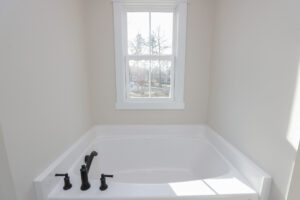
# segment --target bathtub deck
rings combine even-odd
[[[64,199],[69,200],[127,200],[159,200],[163,199],[165,200],[169,199],[192,200],[219,200],[223,199],[230,200],[258,200],[258,195],[254,190],[244,183],[243,178],[233,177],[233,174],[229,174],[225,177],[221,177],[212,179],[199,180],[184,182],[161,184],[137,184],[119,183],[108,181],[109,188],[105,191],[99,191],[99,181],[91,181],[91,188],[87,191],[82,192],[79,188],[80,181],[77,177],[73,180],[74,186],[71,190],[65,192],[62,188],[63,182],[53,190],[48,197],[49,200],[60,200]]]

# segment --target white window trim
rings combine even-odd
[[[186,39],[186,28],[187,6],[187,0],[113,0],[114,18],[115,53],[116,77],[116,91],[117,95],[116,104],[116,109],[145,110],[184,109],[184,75],[185,61]],[[174,54],[173,59],[174,75],[173,90],[174,94],[172,99],[156,98],[158,99],[139,99],[137,100],[127,99],[126,88],[126,68],[127,62],[126,58],[127,52],[126,46],[127,38],[122,38],[126,36],[126,23],[122,20],[126,20],[126,11],[132,10],[137,11],[137,10],[156,11],[170,11],[170,8],[174,13],[175,20],[174,29]]]

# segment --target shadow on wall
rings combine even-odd
[[[4,141],[2,133],[1,124],[0,125],[0,164],[1,162],[0,169],[0,199],[7,200],[15,200],[16,198],[14,190],[14,188],[8,161],[7,156],[6,150],[5,148]]]

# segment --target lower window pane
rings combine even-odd
[[[128,89],[129,89],[128,94],[130,98],[141,98],[150,97],[149,92],[149,74],[150,62],[145,60],[141,60],[137,61],[133,60],[129,60],[129,75],[128,80],[129,78]]]
[[[167,61],[152,61],[151,64],[151,97],[155,98],[170,98],[171,96],[171,61],[165,60]]]

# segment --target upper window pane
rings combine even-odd
[[[127,12],[127,22],[128,52],[129,55],[149,55],[150,51],[149,50],[149,17],[150,17],[148,12]]]
[[[127,12],[127,35],[128,55],[172,55],[173,33],[173,12]]]
[[[172,53],[173,29],[173,13],[161,12],[152,12],[151,15],[151,37],[152,55],[171,55]]]

